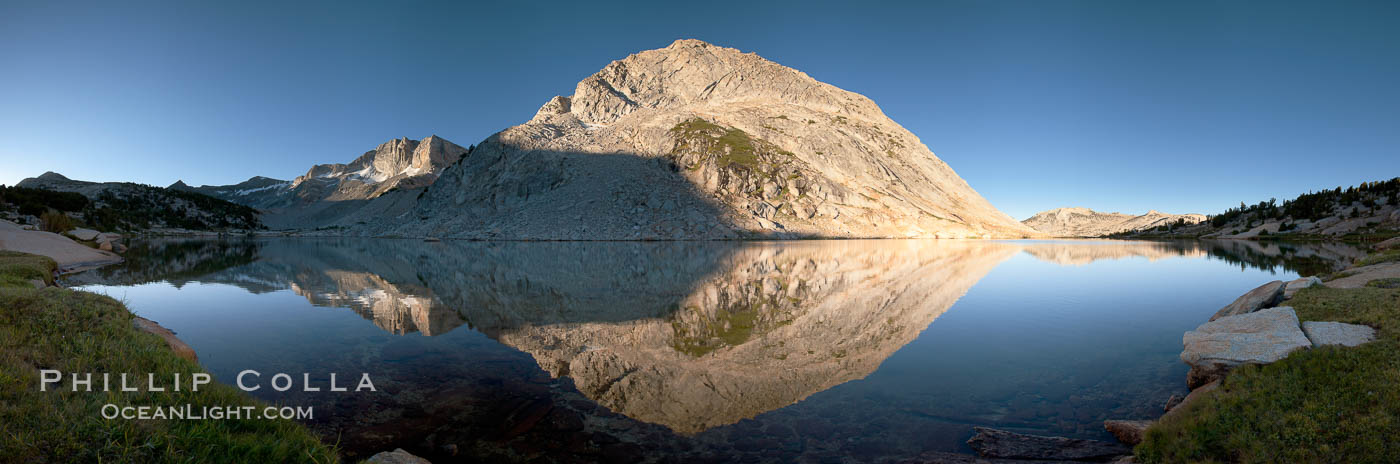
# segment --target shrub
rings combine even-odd
[[[57,211],[48,211],[41,214],[40,219],[41,230],[57,233],[64,233],[74,228],[73,220],[65,214]]]

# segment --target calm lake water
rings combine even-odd
[[[178,333],[219,381],[231,384],[245,368],[262,372],[258,398],[316,410],[308,424],[355,459],[398,446],[439,463],[457,460],[588,462],[683,461],[872,462],[898,460],[929,452],[966,452],[973,426],[990,426],[1023,432],[1110,440],[1103,419],[1156,418],[1169,395],[1186,392],[1180,336],[1241,294],[1267,281],[1327,272],[1362,252],[1343,245],[1246,242],[990,241],[611,242],[443,242],[379,239],[163,239],[134,243],[128,262],[71,277],[66,283],[124,300],[133,311]],[[361,373],[369,373],[378,392],[327,393],[330,373],[352,390]],[[273,373],[291,373],[297,388],[278,393],[267,386]],[[302,372],[323,392],[300,392]]]

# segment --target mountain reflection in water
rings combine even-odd
[[[179,289],[190,283],[233,285],[256,295],[290,290],[315,306],[349,308],[387,333],[438,336],[468,327],[529,357],[555,381],[567,378],[577,392],[609,410],[596,413],[576,403],[566,409],[580,414],[578,429],[601,428],[609,411],[637,421],[663,426],[678,434],[665,440],[694,441],[675,445],[634,445],[633,453],[730,453],[705,449],[706,432],[798,403],[812,395],[872,374],[897,351],[911,343],[995,267],[1020,253],[1063,266],[1084,266],[1096,261],[1140,257],[1153,261],[1180,257],[1221,259],[1248,268],[1323,273],[1361,253],[1346,246],[1247,242],[991,241],[616,242],[433,242],[381,239],[159,239],[135,244],[127,262],[69,278],[68,284],[108,289],[164,281]],[[441,419],[426,424],[391,417],[334,422],[333,433],[354,436],[371,429],[386,443],[413,449],[413,440],[442,442]],[[527,432],[514,433],[520,415],[553,418],[565,406],[533,407],[528,404],[510,410],[503,431],[478,441],[504,443]],[[439,395],[482,395],[480,391],[434,391],[432,381],[411,386],[392,384],[383,390],[414,398],[391,401],[451,401]],[[946,408],[897,409],[953,422],[1006,421],[1006,414],[958,417]],[[367,405],[339,401],[331,415],[351,415]],[[415,425],[440,428],[426,439],[410,430]],[[909,452],[948,446],[888,445]],[[532,453],[512,450],[494,458],[522,459]],[[186,340],[205,358],[200,338]],[[471,448],[470,454],[487,455],[486,443]],[[805,453],[790,446],[776,457]],[[556,452],[575,446],[563,440]],[[580,433],[569,425],[561,433]],[[144,301],[133,301],[138,314]]]

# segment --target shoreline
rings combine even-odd
[[[240,417],[217,421],[145,421],[108,419],[102,412],[115,406],[141,407],[165,404],[198,407],[259,407],[268,405],[229,386],[217,382],[197,389],[130,393],[117,396],[60,388],[41,391],[40,367],[62,366],[64,372],[136,372],[159,376],[209,374],[195,360],[193,352],[165,329],[134,314],[126,305],[107,296],[58,286],[53,280],[60,267],[51,257],[0,249],[0,338],[18,343],[0,350],[0,441],[0,461],[31,462],[117,461],[162,462],[187,461],[338,462],[338,452],[303,425],[286,419]],[[111,437],[94,443],[84,439],[91,435]]]
[[[1313,402],[1342,388],[1362,388],[1369,396],[1391,397],[1400,395],[1400,388],[1388,381],[1375,382],[1374,377],[1385,377],[1386,364],[1373,357],[1359,366],[1338,360],[1390,349],[1397,327],[1386,323],[1400,316],[1400,250],[1380,250],[1327,277],[1304,277],[1290,282],[1274,281],[1246,293],[1195,330],[1185,333],[1182,360],[1193,366],[1186,379],[1192,392],[1183,399],[1172,397],[1159,418],[1146,421],[1106,421],[1105,427],[1134,448],[1135,460],[1146,463],[1212,460],[1255,462],[1339,459],[1335,454],[1309,454],[1309,450],[1346,449],[1350,460],[1388,455],[1358,434],[1346,435],[1356,442],[1317,439],[1320,434],[1329,436],[1331,429],[1296,416],[1335,418],[1379,414],[1379,420],[1392,422],[1400,411],[1357,410],[1355,405],[1339,401],[1313,406],[1286,406],[1295,399]],[[1290,444],[1267,442],[1294,435],[1316,437]],[[1221,434],[1251,438],[1243,442],[1222,441]],[[1256,338],[1252,330],[1272,330],[1268,339]],[[1259,329],[1265,319],[1289,321]],[[1261,432],[1241,431],[1243,423],[1266,430]],[[1334,377],[1363,376],[1337,385]],[[1283,342],[1290,331],[1298,341]],[[1239,362],[1226,359],[1244,353]],[[1345,280],[1348,272],[1360,279]],[[1202,346],[1200,340],[1218,340]],[[1205,355],[1204,364],[1193,360]],[[1218,363],[1209,356],[1223,356]]]

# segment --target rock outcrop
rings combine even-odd
[[[302,230],[345,226],[362,223],[372,219],[396,224],[404,220],[402,216],[414,203],[423,189],[434,183],[448,165],[463,158],[469,150],[433,134],[421,140],[399,138],[383,143],[347,164],[336,163],[316,165],[289,182],[260,176],[235,185],[190,187],[179,181],[168,188],[202,193],[233,202],[261,209],[263,213],[262,219],[272,228]]]
[[[1180,356],[1183,361],[1192,366],[1192,371],[1188,375],[1188,382],[1193,388],[1217,378],[1230,368],[1243,364],[1265,364],[1277,361],[1297,350],[1311,347],[1312,343],[1300,328],[1298,318],[1291,307],[1276,307],[1245,314],[1223,317],[1206,323],[1194,330],[1186,332],[1183,337],[1184,350]]]
[[[1336,322],[1302,321],[1302,330],[1315,347],[1330,345],[1353,347],[1375,340],[1375,330],[1369,326]]]
[[[418,141],[402,138],[386,142],[367,152],[348,164],[326,164],[313,166],[307,173],[291,181],[288,188],[298,203],[325,201],[361,200],[374,198],[394,189],[414,189],[430,185],[449,164],[460,159],[467,153],[467,149],[433,135]]]
[[[65,234],[78,240],[89,241],[94,241],[101,232],[94,230],[82,228],[78,228],[67,231]]]
[[[1150,420],[1106,420],[1104,423],[1105,429],[1122,443],[1131,446],[1139,444],[1143,440],[1147,429],[1155,422]]]
[[[380,221],[359,229],[369,233],[395,233],[412,236],[527,239],[665,239],[765,237],[1018,237],[1038,235],[992,207],[914,136],[884,115],[874,102],[754,55],[693,40],[679,40],[664,49],[645,51],[614,62],[579,83],[571,95],[552,98],[528,122],[488,137],[461,161],[447,168],[414,208],[415,221]]]
[[[1253,313],[1227,317],[1206,323],[1184,335],[1183,339],[1186,349],[1180,357],[1189,364],[1214,363],[1233,365],[1249,363],[1264,364],[1276,361],[1299,349],[1310,347],[1311,343],[1301,330],[1298,318],[1291,307],[1275,307],[1261,310]]]
[[[1263,308],[1269,307],[1279,302],[1283,297],[1286,285],[1281,281],[1272,281],[1254,289],[1248,292],[1216,312],[1209,320],[1214,321],[1227,317],[1251,313]]]
[[[1164,226],[1193,225],[1207,220],[1206,216],[1199,214],[1168,214],[1152,210],[1145,214],[1137,216],[1119,213],[1103,213],[1084,208],[1058,208],[1038,213],[1022,221],[1022,223],[1038,231],[1057,237],[1098,237],[1127,232],[1136,232],[1147,231]]]
[[[173,332],[153,321],[137,316],[132,319],[133,326],[138,329],[157,336],[161,338],[176,355],[192,362],[198,363],[198,359],[194,350],[184,342],[177,337]]]
[[[54,260],[57,264],[60,272],[70,272],[74,270],[120,262],[122,258],[118,255],[109,251],[98,250],[76,242],[68,237],[54,233],[27,229],[5,220],[0,220],[0,250],[7,250],[46,256]]]
[[[1314,276],[1312,277],[1305,277],[1289,281],[1285,286],[1282,295],[1282,299],[1291,299],[1299,290],[1313,286],[1321,283],[1321,279]]]

